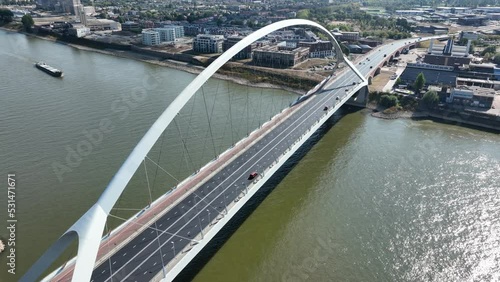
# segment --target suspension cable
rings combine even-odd
[[[176,183],[180,183],[180,180],[178,179],[162,167],[147,156],[146,155],[146,159],[150,160],[150,161],[163,171],[166,173],[175,180],[178,182]]]
[[[194,170],[192,164],[192,160],[189,154],[189,152],[187,148],[187,146],[183,137],[176,119],[173,119],[174,123],[178,131],[179,136],[181,137],[181,141],[183,145],[183,155],[186,162],[187,167],[189,170],[194,172]],[[191,165],[190,163],[191,161]]]
[[[209,127],[210,138],[211,138],[213,146],[214,153],[214,157],[217,155],[215,147],[215,143],[214,140],[212,127],[211,122],[211,118],[209,117],[207,105],[204,89],[204,87],[202,87],[202,93],[205,109],[205,111]],[[204,145],[205,147],[205,144]]]
[[[152,202],[152,198],[150,185],[147,169],[145,160],[147,159],[143,159],[143,162],[145,173],[147,183],[147,187],[149,192],[149,199],[150,201],[149,203],[151,206]]]

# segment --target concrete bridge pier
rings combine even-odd
[[[363,87],[354,94],[346,103],[347,104],[351,106],[362,107],[366,107],[366,105],[368,101],[368,96],[369,92],[368,90],[368,86],[364,86],[366,87]]]

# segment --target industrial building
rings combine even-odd
[[[460,68],[460,76],[470,78],[476,79],[493,80],[500,81],[500,68],[493,64],[477,64],[471,63],[467,65]]]
[[[454,86],[456,82],[457,74],[454,70],[454,67],[437,65],[414,63],[408,63],[405,69],[401,75],[400,79],[407,83],[413,84],[417,76],[421,73],[423,74],[426,80],[426,85],[433,85],[431,84],[440,85],[449,85]]]
[[[483,16],[474,16],[472,17],[464,17],[460,18],[457,20],[457,24],[461,25],[472,26],[481,26],[485,25],[485,23],[489,19]]]
[[[435,34],[447,34],[449,31],[448,27],[441,26],[435,25],[417,25],[415,29],[417,32]]]
[[[461,31],[460,33],[459,40],[465,39],[470,40],[477,40],[479,38],[479,34],[477,32],[473,31]]]
[[[446,44],[435,44],[432,40],[427,53],[427,54],[424,58],[423,62],[427,64],[439,65],[446,66],[455,66],[468,65],[471,61],[471,57],[469,56],[470,40],[467,46],[461,46],[455,45],[452,39],[449,39]]]
[[[351,45],[347,45],[347,49],[348,48],[350,53],[356,53],[360,54],[363,53],[363,49],[358,45],[354,44],[349,44]]]
[[[334,36],[337,41],[358,41],[360,38],[360,33],[358,32],[342,32],[337,30],[333,30],[332,32],[331,30],[332,35]]]
[[[457,85],[476,86],[484,88],[491,88],[496,90],[500,90],[500,81],[480,79],[467,78],[461,77],[457,77],[456,84]]]
[[[475,86],[459,86],[452,89],[449,96],[446,98],[446,102],[460,105],[476,107],[485,108],[489,109],[492,105],[496,92],[494,89],[488,88],[483,88]]]

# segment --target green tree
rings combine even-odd
[[[216,19],[216,23],[218,27],[219,26],[220,27],[223,23],[224,22],[222,18],[220,17]]]
[[[297,18],[302,19],[309,19],[310,17],[310,10],[308,9],[302,9],[304,10],[299,10],[297,14]]]
[[[461,38],[458,43],[458,45],[465,46],[467,45],[468,39],[466,38]]]
[[[421,72],[416,78],[416,79],[413,86],[414,86],[414,90],[416,91],[417,95],[423,87],[425,85],[426,81],[424,74]]]
[[[399,86],[399,85],[403,84],[403,82],[401,78],[399,76],[395,82],[395,86]]]
[[[436,91],[430,90],[425,93],[422,99],[423,103],[427,106],[431,108],[435,107],[438,103],[439,101],[439,97]]]
[[[342,51],[344,54],[344,55],[348,56],[350,53],[349,47],[348,49],[344,44],[340,43],[339,44],[340,46]]]
[[[488,52],[489,53],[486,53],[483,55],[484,59],[488,61],[493,59],[495,55],[496,54],[492,53]]]
[[[398,100],[396,96],[392,95],[382,95],[380,99],[380,104],[383,106],[388,107],[392,107],[397,105],[398,104]]]
[[[475,45],[473,44],[470,45],[469,54],[474,54],[475,50]]]
[[[22,17],[21,21],[25,30],[31,32],[32,26],[34,25],[34,21],[30,14],[27,14]]]
[[[418,104],[417,99],[413,96],[406,95],[406,96],[401,97],[400,101],[400,105],[406,110],[413,110],[417,108]]]
[[[14,16],[12,11],[8,9],[0,9],[0,23],[8,23],[12,21]]]
[[[481,52],[481,56],[484,56],[488,53],[494,53],[492,54],[496,53],[496,47],[495,45],[491,45],[487,47]]]

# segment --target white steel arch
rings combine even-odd
[[[240,51],[262,37],[274,31],[291,26],[303,25],[314,27],[324,32],[329,38],[335,48],[338,61],[337,64],[343,61],[355,72],[362,81],[366,82],[365,78],[355,67],[352,63],[343,56],[340,46],[333,36],[326,28],[312,21],[299,19],[292,19],[273,23],[254,32],[240,41],[220,56],[196,77],[173,101],[153,124],[136,146],[112,179],[96,203],[78,220],[43,254],[20,280],[28,282],[37,280],[40,275],[51,265],[75,238],[79,239],[78,250],[72,281],[89,281],[92,273],[105,224],[108,215],[128,183],[146,156],[167,127],[190,99],[214,73]]]

